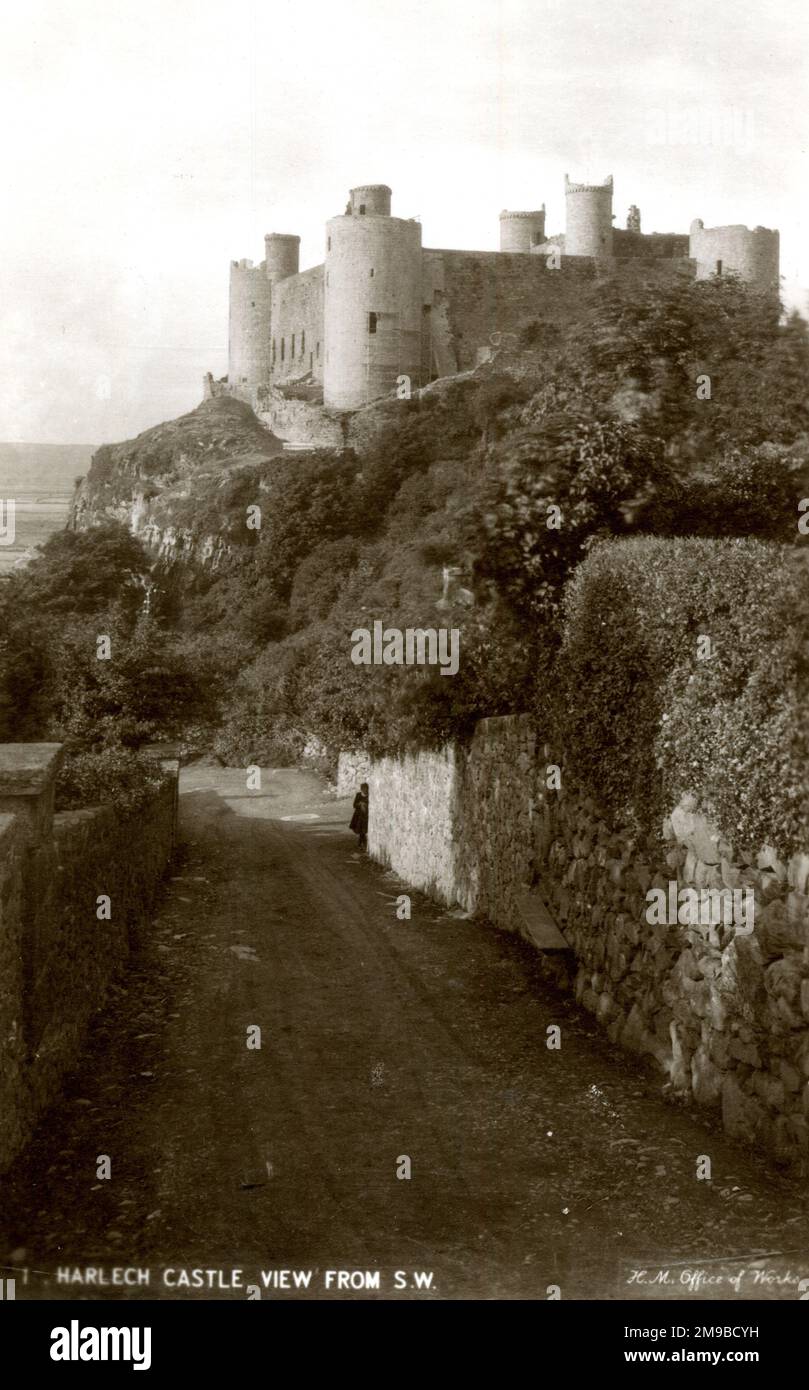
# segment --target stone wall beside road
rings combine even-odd
[[[540,742],[527,716],[482,720],[469,745],[373,760],[370,772],[369,852],[412,884],[446,904],[457,903],[537,942],[562,931],[571,955],[554,957],[557,978],[567,979],[584,1007],[594,1014],[613,1041],[653,1062],[669,1091],[720,1112],[727,1131],[803,1171],[809,1167],[809,858],[800,853],[784,864],[766,847],[753,857],[734,859],[718,828],[701,815],[697,796],[683,799],[660,828],[649,834],[610,824],[592,798],[560,786],[551,751]],[[728,923],[649,925],[647,892],[672,885],[704,895],[711,889],[753,893],[755,916],[746,924],[739,912]]]
[[[174,845],[176,829],[177,762],[163,760],[168,782],[138,814],[124,819],[105,806],[54,814],[54,786],[62,749],[54,744],[0,745],[0,1032],[4,1041],[0,1070],[0,1172],[7,1168],[28,1140],[41,1114],[58,1094],[63,1077],[77,1062],[90,1020],[101,1007],[111,982],[122,971],[147,922]],[[109,898],[109,917],[101,900]]]

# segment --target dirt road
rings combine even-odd
[[[328,798],[315,776],[295,771],[265,772],[261,791],[247,791],[243,772],[197,767],[183,772],[180,823],[185,844],[148,943],[96,1022],[85,1062],[5,1183],[0,1228],[5,1266],[18,1268],[19,1297],[247,1297],[248,1285],[270,1297],[546,1299],[557,1285],[563,1299],[644,1297],[799,1298],[798,1279],[809,1276],[809,1210],[802,1192],[782,1178],[765,1178],[719,1135],[658,1098],[644,1073],[632,1070],[573,1006],[541,981],[535,951],[514,937],[438,908],[413,892],[411,920],[397,919],[395,898],[407,888],[357,852],[347,826],[351,806]],[[545,1047],[548,1024],[562,1026],[562,1050]],[[696,1179],[699,1155],[711,1158],[711,1181]],[[97,1177],[99,1155],[110,1156],[111,1178]]]

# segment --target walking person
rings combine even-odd
[[[349,829],[358,835],[358,849],[367,850],[368,809],[369,805],[369,788],[367,783],[363,781],[353,803],[353,813]]]

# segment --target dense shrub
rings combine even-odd
[[[352,454],[322,456],[315,453],[279,459],[266,479],[261,495],[262,523],[256,550],[257,574],[271,578],[276,592],[287,601],[296,570],[314,549],[323,542],[361,533],[367,529],[368,519],[358,493],[358,464]]]
[[[132,614],[143,600],[142,583],[150,568],[150,560],[141,543],[121,523],[111,522],[83,531],[60,531],[53,534],[26,568],[13,574],[4,587],[3,608],[43,615],[90,615],[114,603]]]
[[[236,677],[226,711],[213,741],[213,751],[224,763],[245,767],[250,764],[288,766],[297,762],[305,742],[303,710],[299,714],[297,701],[299,654],[295,646],[272,643]]]
[[[166,782],[166,775],[157,760],[119,747],[110,747],[102,750],[88,751],[68,751],[57,778],[56,791],[56,807],[58,811],[108,804],[123,815],[131,815],[142,809]]]
[[[731,276],[700,281],[683,280],[634,284],[610,276],[597,285],[590,315],[574,329],[569,366],[591,400],[606,404],[632,380],[646,401],[649,428],[666,439],[668,453],[696,463],[728,447],[752,447],[767,441],[788,445],[809,431],[809,399],[805,388],[809,367],[809,327],[796,313],[780,324],[780,306],[772,296],[757,292]],[[710,399],[697,397],[696,382],[703,373],[711,377]]]
[[[302,626],[325,617],[338,599],[347,576],[355,567],[359,552],[359,542],[352,537],[345,537],[338,540],[325,541],[316,547],[297,568],[290,596],[289,611],[290,620],[296,626]]]
[[[767,841],[783,852],[805,847],[809,791],[805,763],[807,710],[809,706],[809,615],[805,601],[809,564],[808,553],[752,540],[664,540],[643,538],[598,545],[574,576],[566,597],[564,632],[553,691],[544,708],[571,777],[591,791],[617,819],[631,819],[647,829],[660,824],[684,792],[695,792],[731,842],[752,849]],[[713,654],[700,657],[709,638]]]
[[[116,612],[98,615],[93,623],[75,620],[58,632],[50,632],[47,730],[51,736],[80,742],[86,747],[103,743],[136,747],[143,742],[179,733],[185,721],[199,716],[204,701],[205,679],[201,669],[194,669],[181,644],[144,616],[132,627]],[[110,659],[98,659],[97,640],[99,635],[110,637]]]
[[[670,482],[661,460],[662,443],[639,428],[615,419],[599,419],[586,409],[544,413],[536,423],[509,441],[480,511],[476,571],[479,578],[493,581],[501,598],[524,620],[554,624],[563,584],[596,535],[620,534],[632,528],[639,503],[661,481]]]
[[[732,448],[709,468],[683,478],[671,477],[642,507],[638,516],[638,525],[657,534],[707,536],[752,536],[791,543],[797,540],[797,503],[800,498],[809,495],[809,447],[801,444],[787,449],[769,443],[749,449]]]

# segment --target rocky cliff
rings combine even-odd
[[[105,520],[118,520],[128,525],[166,567],[181,560],[211,569],[225,568],[236,549],[250,542],[254,534],[244,528],[246,506],[260,501],[261,481],[282,452],[282,442],[260,423],[249,406],[230,398],[221,397],[205,401],[189,414],[147,430],[133,439],[96,450],[88,473],[75,490],[68,526],[81,530]]]

